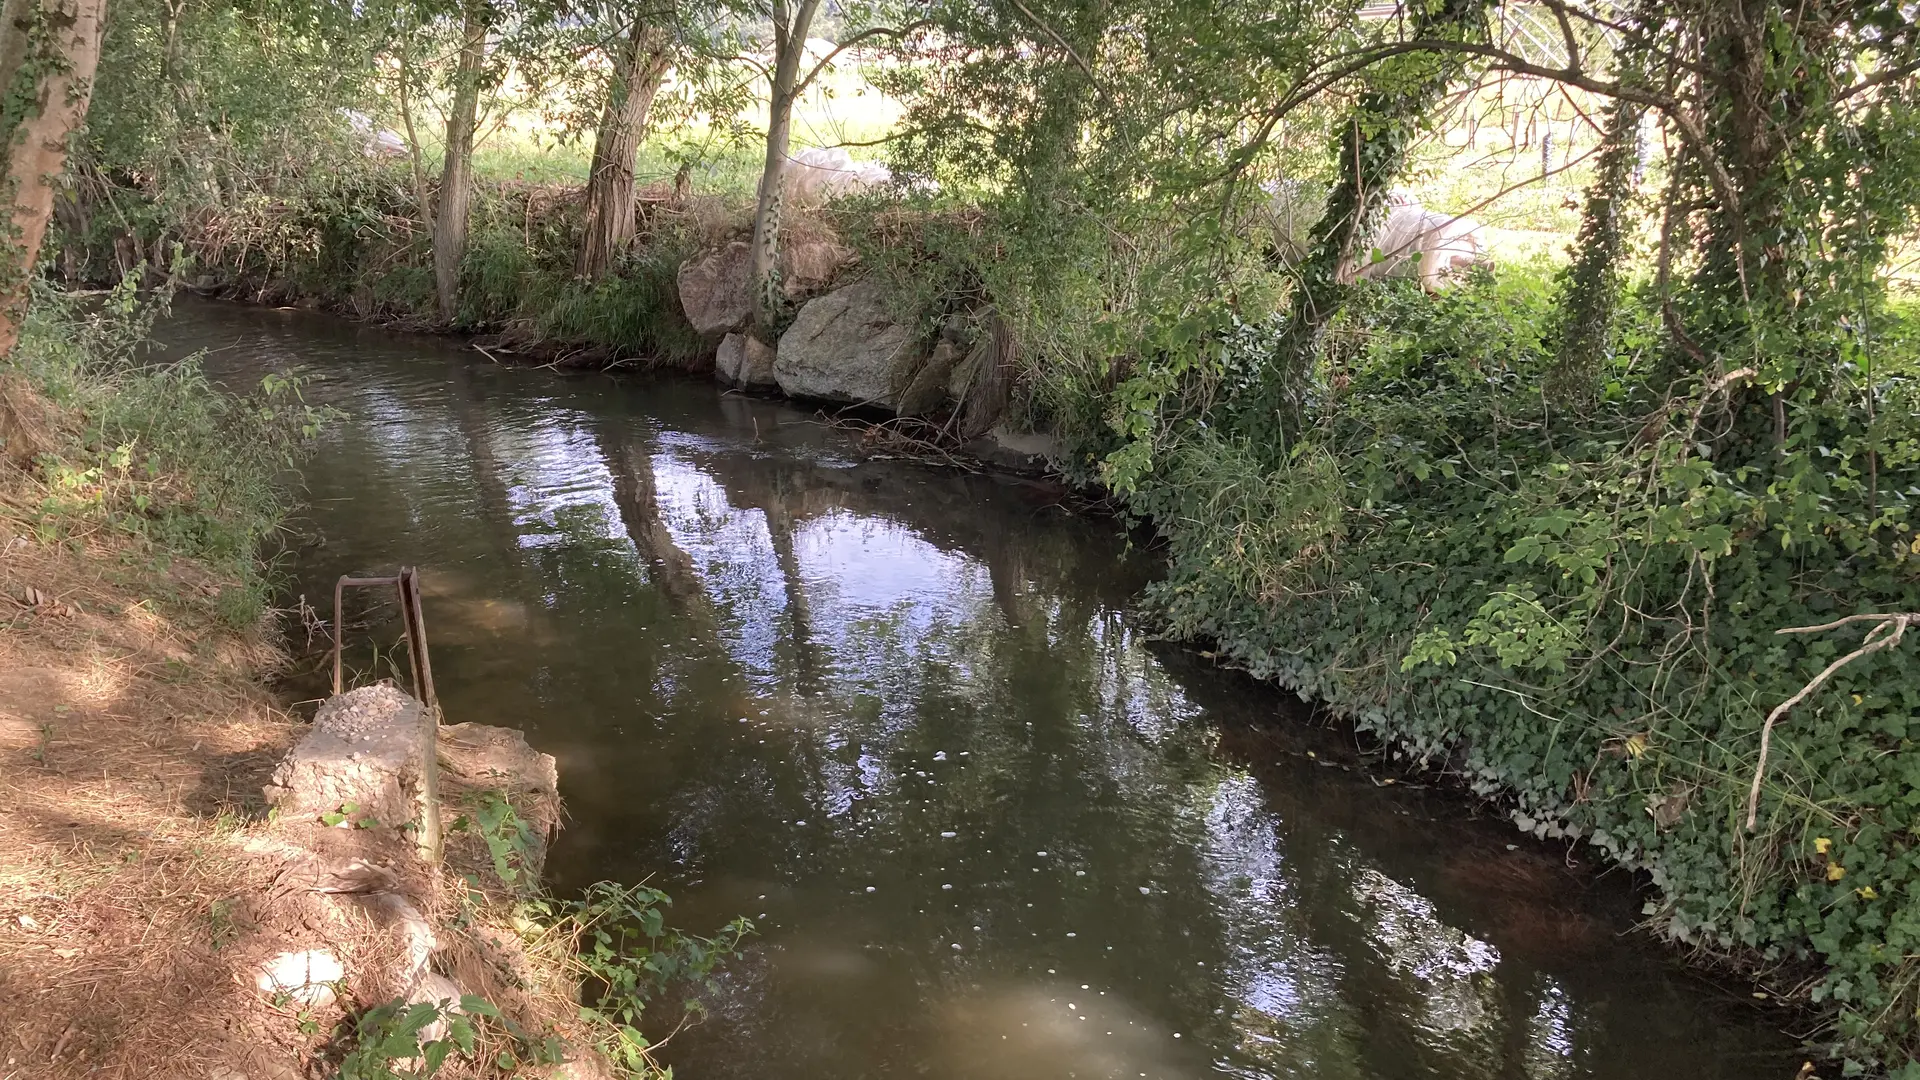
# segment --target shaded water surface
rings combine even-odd
[[[439,690],[449,718],[515,726],[558,759],[571,818],[550,863],[554,887],[646,879],[676,896],[675,922],[706,931],[741,913],[760,924],[748,956],[728,969],[710,1022],[675,1036],[663,1056],[692,1080],[852,1080],[868,1076],[1028,1080],[1123,1077],[1747,1078],[1792,1076],[1787,1042],[1737,994],[1713,990],[1624,932],[1639,904],[1619,880],[1596,883],[1564,855],[1468,817],[1458,797],[1374,781],[1335,735],[1298,724],[1298,709],[1271,692],[1148,641],[1127,607],[1152,566],[1109,525],[1066,517],[1047,488],[861,458],[847,438],[796,410],[686,381],[504,369],[441,341],[400,337],[303,314],[192,306],[162,330],[176,348],[212,348],[210,367],[235,380],[298,363],[327,375],[311,394],[347,411],[306,473],[313,536],[294,566],[301,590],[324,607],[337,574],[421,566]]]

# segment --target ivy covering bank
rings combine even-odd
[[[966,47],[936,72],[910,72],[905,158],[945,183],[991,190],[986,223],[934,228],[889,252],[895,277],[939,311],[984,301],[1014,327],[1031,417],[1077,441],[1078,461],[1166,539],[1172,569],[1148,600],[1168,628],[1328,706],[1421,764],[1460,771],[1539,836],[1577,836],[1653,877],[1655,923],[1680,940],[1757,961],[1783,993],[1804,990],[1832,1021],[1820,1036],[1849,1066],[1920,1078],[1920,646],[1906,631],[1920,612],[1920,342],[1912,287],[1896,282],[1920,207],[1920,32],[1896,2],[1497,4],[1442,0],[1404,5],[1377,34],[1337,12],[1199,11],[1171,0],[1130,0],[1097,8],[1061,1],[1040,11],[1053,35],[960,9],[945,26]],[[1400,182],[1442,183],[1474,103],[1522,75],[1590,104],[1589,170],[1568,266],[1480,268],[1452,288],[1360,280]],[[1330,192],[1303,259],[1291,260],[1261,224],[1304,179]]]
[[[1673,937],[1760,961],[1787,988],[1816,961],[1825,968],[1810,996],[1834,1009],[1841,1052],[1900,1063],[1913,1053],[1920,989],[1920,753],[1920,669],[1909,644],[1860,656],[1780,718],[1772,735],[1754,829],[1747,828],[1749,794],[1765,718],[1880,624],[1875,619],[1804,634],[1778,634],[1863,613],[1920,612],[1920,540],[1911,506],[1920,493],[1920,382],[1912,365],[1861,382],[1868,408],[1799,399],[1788,406],[1788,442],[1766,462],[1715,459],[1714,433],[1726,425],[1725,391],[1701,390],[1648,417],[1632,400],[1629,364],[1609,373],[1617,400],[1580,417],[1555,417],[1537,390],[1553,359],[1540,342],[1552,315],[1547,291],[1519,276],[1477,282],[1434,301],[1392,286],[1367,297],[1347,321],[1367,332],[1336,413],[1273,465],[1248,446],[1194,427],[1176,438],[1129,500],[1168,540],[1172,571],[1149,600],[1174,635],[1211,642],[1235,663],[1319,702],[1422,766],[1448,768],[1511,805],[1514,821],[1539,836],[1585,838],[1624,866],[1646,868],[1659,892],[1647,909]],[[1876,456],[1868,451],[1873,414],[1898,418]]]

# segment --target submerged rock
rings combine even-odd
[[[1002,423],[967,444],[965,449],[970,454],[991,465],[1014,472],[1029,474],[1041,474],[1048,471],[1052,462],[1062,456],[1058,440],[1047,434],[1014,431]]]
[[[795,397],[897,409],[901,390],[910,384],[922,357],[912,328],[895,320],[880,283],[869,280],[852,284],[807,302],[780,341],[774,367],[775,380],[782,392]]]

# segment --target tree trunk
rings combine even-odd
[[[24,73],[34,81],[30,87],[6,86],[9,110],[24,97],[24,115],[6,118],[18,125],[9,130],[6,179],[10,203],[10,235],[0,242],[5,254],[0,277],[0,358],[10,353],[18,338],[31,281],[53,207],[56,186],[65,167],[69,138],[85,119],[99,57],[105,14],[105,0],[43,0],[38,22],[15,67],[16,81]],[[0,50],[10,49],[23,29],[17,22],[8,26]]]
[[[669,66],[671,38],[667,30],[641,19],[631,28],[618,61],[597,135],[587,188],[585,232],[576,268],[581,277],[596,278],[605,275],[635,234],[635,156],[647,130],[649,111]]]
[[[411,83],[413,72],[403,33],[398,40],[398,102],[407,140],[408,156],[417,210],[422,224],[430,235],[433,231],[434,213],[428,192],[422,148],[417,134],[411,97]]]
[[[1311,251],[1299,267],[1290,318],[1275,369],[1266,372],[1260,412],[1279,416],[1285,438],[1295,436],[1327,328],[1344,303],[1349,287],[1342,271],[1378,226],[1387,190],[1402,173],[1409,148],[1442,95],[1464,67],[1464,58],[1450,52],[1419,52],[1382,66],[1385,76],[1361,97],[1335,143],[1341,177],[1329,194],[1325,211],[1311,232]],[[1484,36],[1488,0],[1446,0],[1437,7],[1418,6],[1411,35],[1415,38],[1477,39]]]
[[[754,295],[754,333],[764,344],[775,344],[782,314],[782,297],[778,269],[784,174],[789,156],[792,105],[799,91],[799,66],[804,54],[804,44],[820,0],[802,0],[789,21],[786,0],[775,0],[775,66],[770,97],[770,113],[764,165],[758,189],[751,252],[751,278]]]
[[[462,46],[456,69],[454,95],[448,115],[443,169],[433,224],[435,286],[439,316],[443,321],[452,322],[456,314],[460,273],[466,247],[471,185],[471,160],[477,116],[480,84],[489,27],[482,8],[475,7],[466,15]]]
[[[1560,322],[1554,362],[1546,378],[1547,399],[1561,406],[1576,406],[1591,399],[1598,388],[1596,380],[1609,349],[1615,310],[1622,288],[1620,269],[1627,229],[1624,218],[1632,193],[1639,151],[1637,138],[1645,108],[1621,97],[1609,106],[1603,140],[1591,185],[1587,189],[1582,225],[1576,241],[1574,259],[1562,278],[1556,304]]]

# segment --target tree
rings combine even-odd
[[[1277,367],[1266,374],[1266,392],[1278,410],[1284,433],[1297,435],[1303,394],[1323,345],[1324,332],[1342,303],[1347,287],[1340,272],[1379,225],[1387,191],[1400,179],[1411,143],[1425,128],[1437,103],[1466,67],[1464,56],[1439,50],[1421,50],[1385,60],[1368,73],[1373,86],[1363,94],[1336,136],[1333,155],[1340,175],[1311,234],[1312,250],[1299,268],[1287,332],[1282,340]],[[1415,7],[1411,33],[1415,40],[1478,42],[1484,39],[1488,0],[1443,0]]]
[[[494,15],[482,0],[471,0],[463,13],[459,55],[453,78],[452,97],[447,114],[442,174],[432,218],[433,263],[438,313],[443,322],[452,322],[457,313],[461,267],[466,252],[472,182],[472,154],[481,91]]]
[[[757,337],[771,345],[777,338],[782,308],[778,269],[786,166],[789,159],[792,107],[805,86],[798,73],[805,54],[805,43],[821,0],[773,0],[772,14],[774,61],[769,96],[769,118],[762,172],[758,183],[751,246],[750,278],[754,297],[754,330]]]
[[[932,24],[927,20],[900,20],[894,25],[877,25],[844,34],[841,41],[802,75],[807,41],[822,0],[773,0],[771,12],[775,64],[770,72],[769,117],[762,172],[757,187],[751,250],[751,278],[754,297],[754,334],[768,344],[775,342],[783,313],[779,263],[786,168],[790,160],[792,110],[795,103],[844,51],[882,38],[901,41]],[[862,11],[860,22],[874,18],[878,11]]]
[[[0,264],[0,357],[10,353],[18,337],[32,279],[53,207],[55,191],[65,167],[70,139],[85,120],[99,58],[106,14],[105,0],[41,0],[39,5],[8,3],[3,10],[7,20],[0,28],[0,75],[9,76],[4,117],[0,117],[0,129],[7,133],[6,185],[9,202],[4,262]]]
[[[581,277],[603,276],[635,233],[635,158],[648,129],[650,111],[672,60],[673,29],[657,12],[634,13],[620,45],[596,137],[586,191],[586,212],[584,234],[576,268]]]

